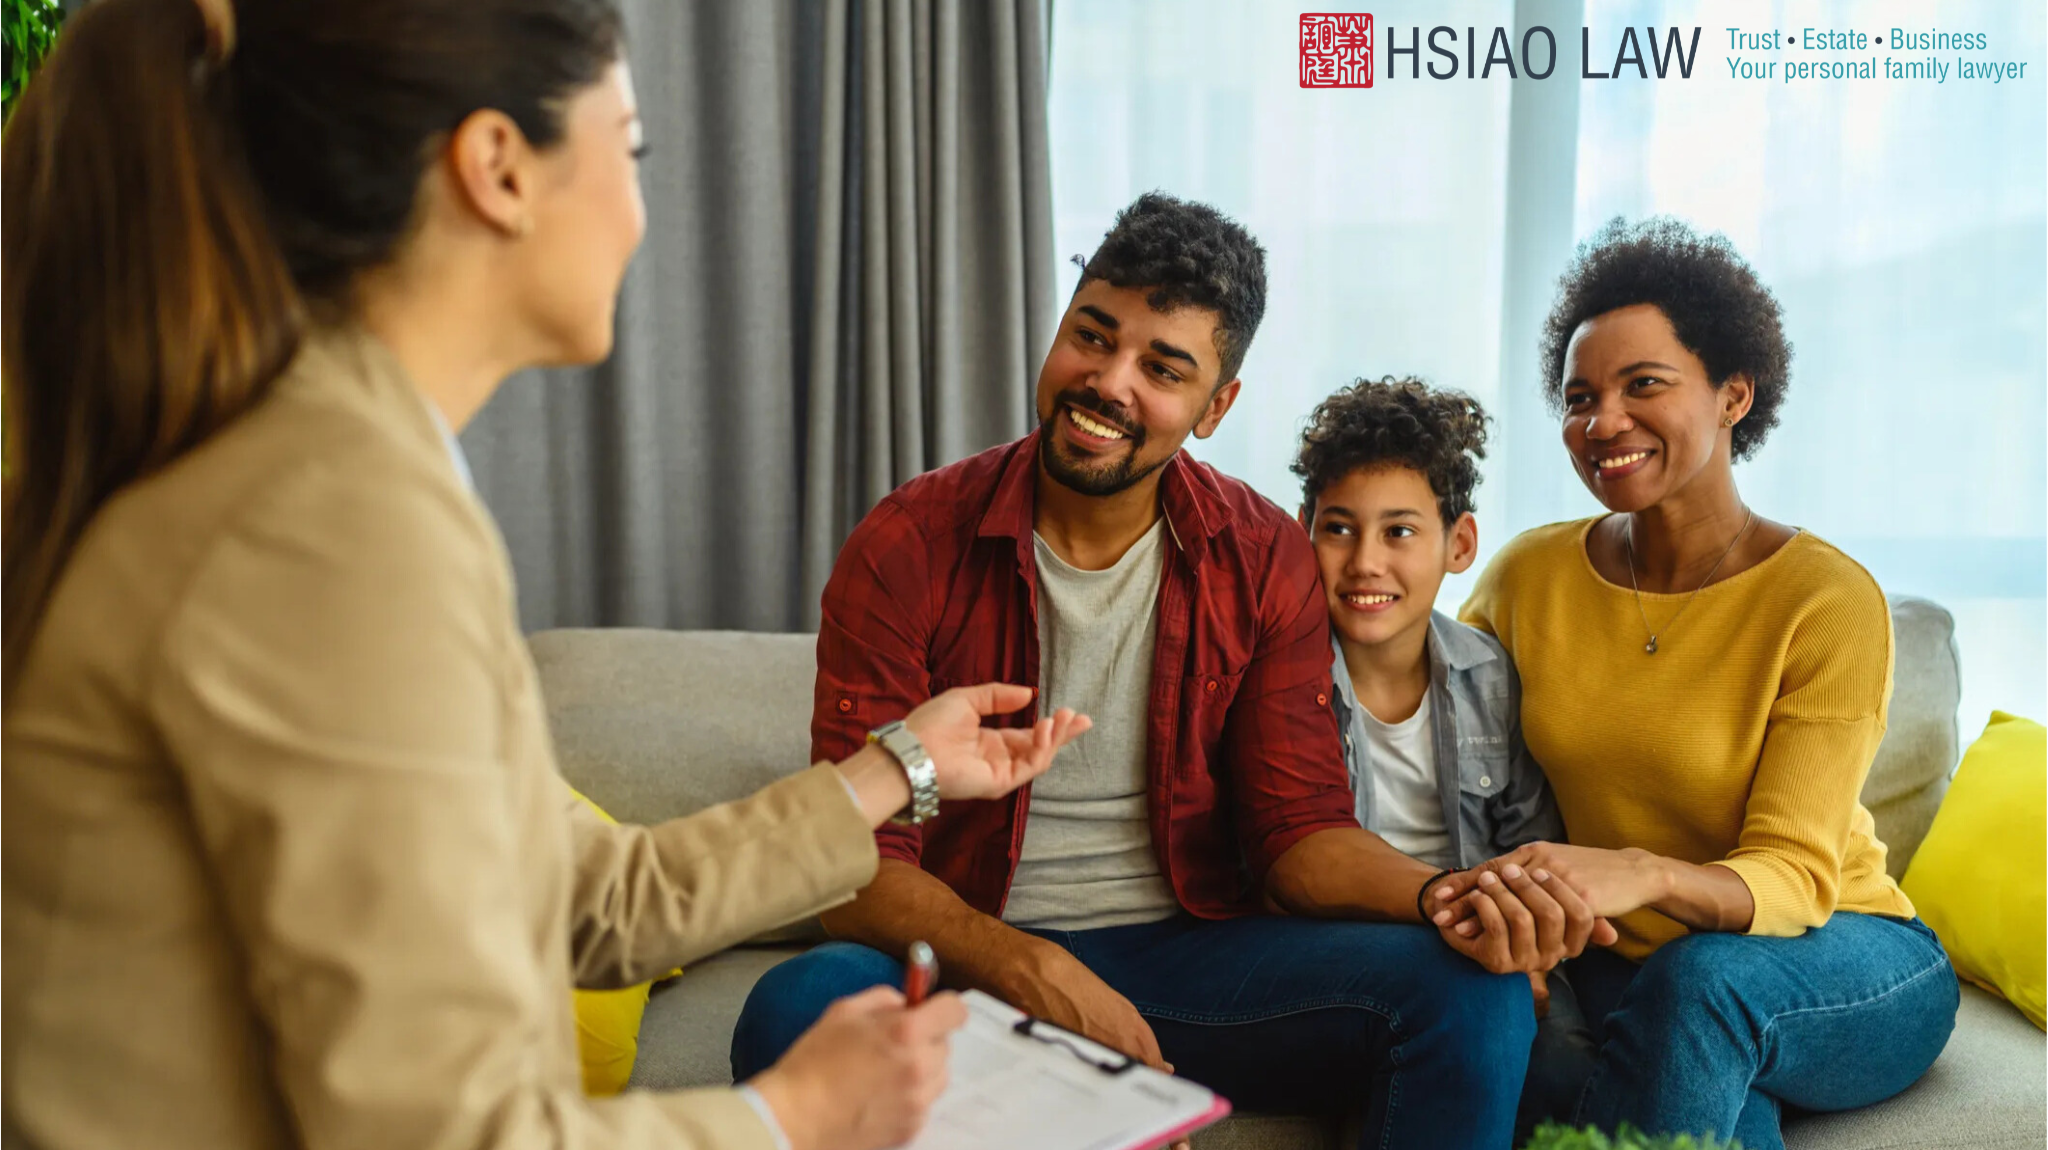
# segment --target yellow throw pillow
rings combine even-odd
[[[574,990],[574,1000],[580,1061],[585,1092],[593,1096],[607,1096],[623,1092],[630,1078],[637,1054],[637,1037],[652,983],[644,983],[616,990]],[[617,822],[593,801],[570,788],[574,794],[607,822]]]
[[[637,1054],[637,1035],[648,998],[651,982],[616,990],[574,990],[578,1044],[584,1088],[589,1096],[607,1096],[621,1093],[629,1082]]]
[[[1925,922],[1937,932],[1961,977],[2006,997],[2038,1026],[2044,1026],[2048,991],[2048,845],[2048,730],[2038,723],[1995,711],[1984,733],[1967,751],[1927,836],[1913,858],[1901,884]]]

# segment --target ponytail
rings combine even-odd
[[[7,698],[64,568],[97,512],[125,486],[169,465],[257,403],[294,354],[308,320],[346,319],[358,275],[394,259],[412,226],[421,182],[449,129],[482,107],[508,114],[537,148],[562,139],[564,103],[620,59],[621,27],[615,0],[94,0],[69,18],[53,52],[19,99],[0,145],[0,393],[4,393],[4,505],[0,505],[0,640]]]
[[[0,249],[0,391],[4,391],[5,475],[0,513],[0,645],[8,698],[57,580],[91,519],[122,487],[169,464],[250,408],[294,355],[304,311],[249,170],[232,111],[234,92],[223,62],[233,39],[192,0],[97,0],[72,16],[50,57],[22,95],[0,143]]]

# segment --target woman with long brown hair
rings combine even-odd
[[[5,402],[4,661],[0,1141],[35,1147],[877,1147],[907,1140],[943,1083],[946,1035],[964,1016],[951,997],[911,1009],[887,990],[841,1004],[775,1067],[738,1089],[584,1098],[577,1073],[569,988],[628,984],[848,897],[875,872],[872,826],[901,810],[1004,793],[1035,775],[1087,720],[1063,711],[1026,729],[985,730],[983,715],[1020,709],[1029,691],[992,685],[944,693],[846,762],[820,764],[741,802],[652,828],[608,828],[582,811],[557,775],[499,538],[468,486],[453,436],[506,375],[527,365],[594,362],[609,354],[615,293],[645,225],[635,165],[640,129],[611,0],[106,0],[81,10],[18,106],[1,148]]]

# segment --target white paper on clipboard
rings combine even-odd
[[[905,1150],[1138,1150],[1158,1146],[1218,1120],[1229,1112],[1228,1103],[1203,1087],[1138,1064],[1114,1073],[1103,1067],[1124,1061],[1112,1051],[1037,1022],[1030,1037],[1016,1030],[1026,1015],[981,992],[969,991],[963,995],[970,1021],[953,1036],[948,1068],[950,1084],[931,1112],[926,1126]]]

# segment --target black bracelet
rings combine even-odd
[[[1416,907],[1418,915],[1418,919],[1426,925],[1431,924],[1431,920],[1425,909],[1424,904],[1427,896],[1432,887],[1445,878],[1459,872],[1461,868],[1452,867],[1442,870],[1431,876],[1420,889],[1416,897]]]

